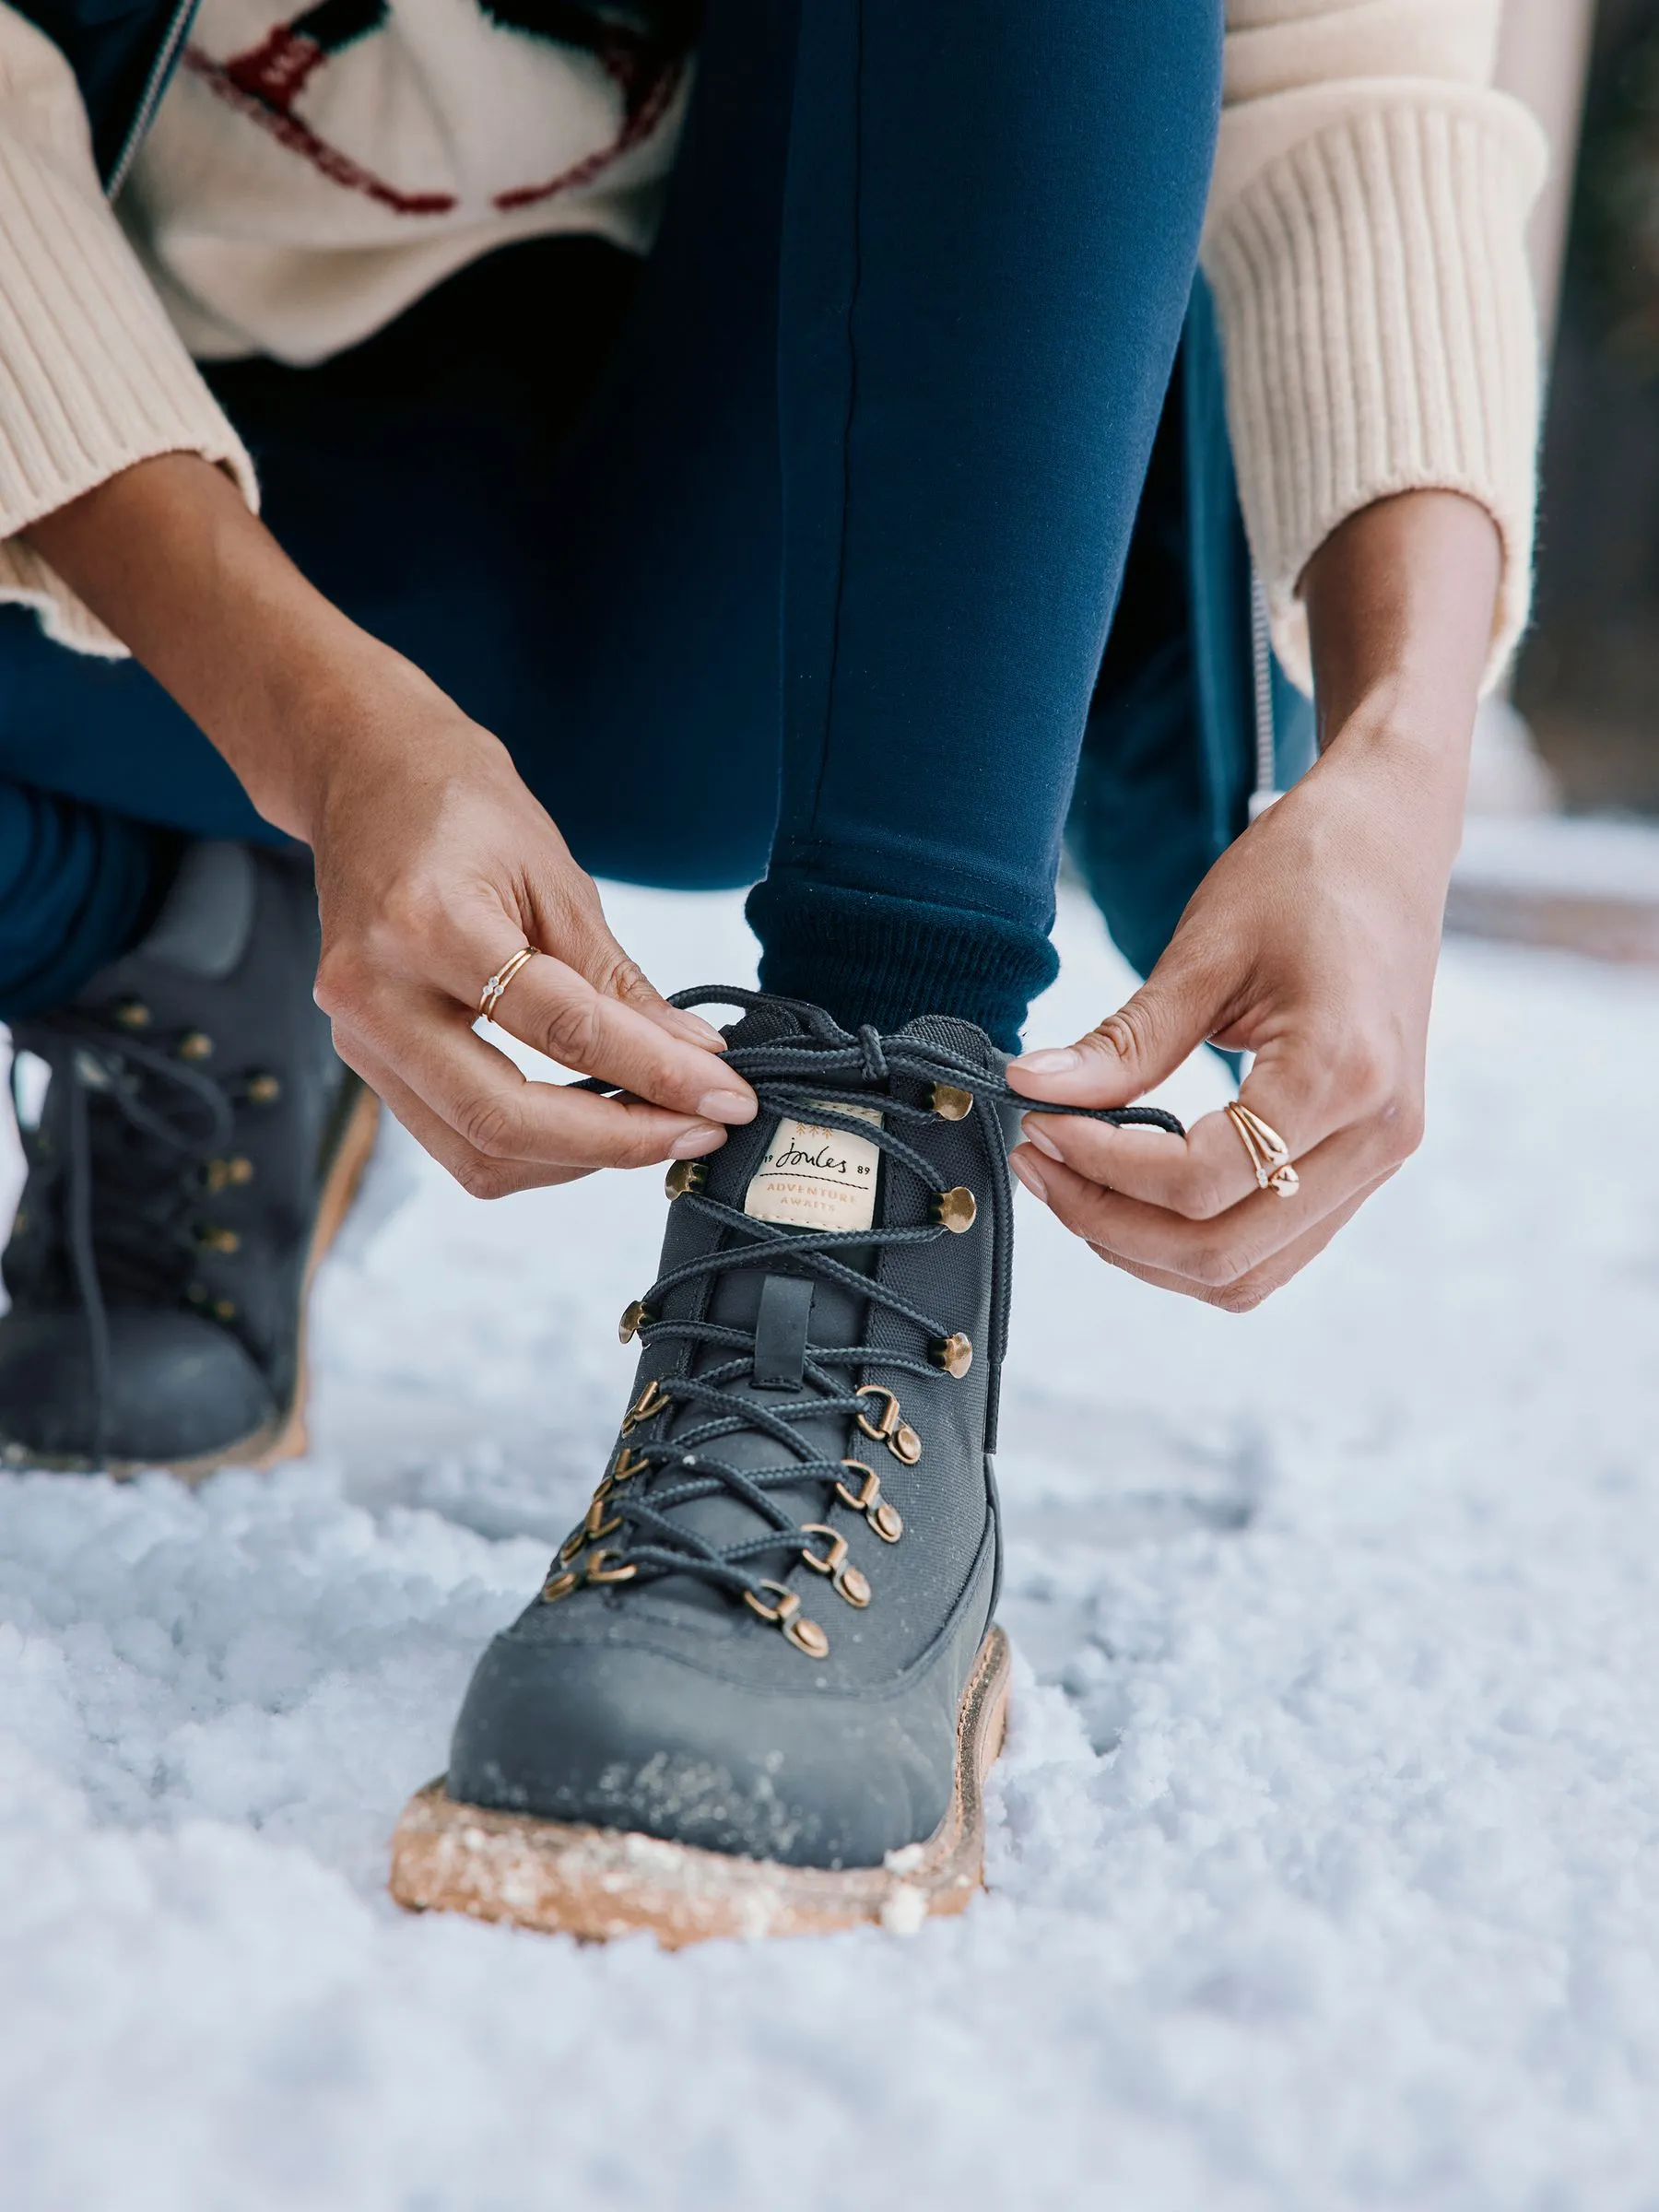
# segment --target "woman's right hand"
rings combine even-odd
[[[336,1048],[418,1141],[475,1195],[489,1197],[577,1177],[601,1166],[628,1167],[709,1153],[758,1110],[752,1090],[722,1064],[720,1033],[696,1016],[670,1008],[610,933],[594,881],[576,865],[553,821],[521,782],[504,747],[418,677],[410,699],[382,732],[360,728],[320,778],[311,827],[324,930],[316,998],[332,1019]],[[542,955],[519,969],[493,1017],[508,1032],[566,1066],[626,1088],[627,1100],[525,1079],[512,1062],[473,1031],[483,985],[527,942]]]
[[[407,662],[355,626],[301,577],[222,473],[194,453],[172,453],[137,464],[30,527],[29,541],[202,726],[266,818],[312,846],[324,930],[317,999],[333,1020],[336,1047],[425,1147],[472,1193],[485,1197],[571,1179],[601,1166],[633,1166],[710,1152],[758,1110],[751,1089],[722,1064],[718,1031],[667,1006],[608,932],[596,890],[499,743]],[[540,952],[516,974],[495,1016],[503,1029],[564,1065],[627,1089],[626,1100],[532,1081],[473,1030],[484,985],[526,943]]]

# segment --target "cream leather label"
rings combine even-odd
[[[771,1223],[824,1230],[862,1230],[873,1226],[880,1155],[877,1146],[847,1132],[785,1118],[774,1133],[747,1189],[744,1209],[750,1217]],[[843,1107],[836,1111],[879,1126],[882,1117],[876,1109]]]

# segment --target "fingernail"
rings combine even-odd
[[[1048,1196],[1046,1186],[1035,1164],[1017,1149],[1010,1157],[1010,1165],[1021,1182],[1038,1198],[1046,1203]]]
[[[1013,1065],[1026,1072],[1038,1075],[1059,1074],[1072,1070],[1080,1065],[1081,1055],[1075,1048],[1051,1048],[1022,1055]]]
[[[670,1156],[676,1159],[698,1157],[712,1151],[725,1140],[725,1129],[703,1124],[690,1127],[676,1139],[671,1147]]]
[[[673,1009],[676,1025],[688,1040],[707,1048],[721,1052],[725,1051],[726,1041],[719,1029],[699,1017],[682,1009]]]
[[[758,1104],[753,1096],[728,1089],[716,1088],[704,1095],[699,1102],[698,1112],[711,1120],[727,1124],[747,1123],[754,1118]]]
[[[1064,1162],[1064,1155],[1053,1139],[1037,1124],[1033,1118],[1028,1117],[1022,1121],[1022,1131],[1025,1137],[1049,1159]]]

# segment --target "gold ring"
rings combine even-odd
[[[1251,1160],[1259,1190],[1273,1189],[1281,1198],[1294,1195],[1300,1188],[1300,1179],[1292,1163],[1288,1146],[1274,1128],[1236,1100],[1229,1103],[1224,1111],[1236,1129]]]
[[[527,945],[521,948],[488,981],[481,993],[478,1004],[479,1015],[486,1018],[493,1018],[495,1010],[511,982],[535,955],[537,948]]]

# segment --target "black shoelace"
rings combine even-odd
[[[821,1484],[827,1517],[839,1500],[888,1543],[900,1541],[903,1524],[881,1493],[879,1473],[860,1460],[827,1458],[800,1427],[839,1414],[907,1465],[922,1457],[923,1441],[903,1417],[898,1394],[881,1384],[853,1385],[851,1371],[871,1364],[900,1376],[963,1372],[973,1351],[966,1337],[837,1254],[929,1244],[952,1232],[944,1218],[910,1227],[809,1231],[762,1221],[703,1193],[694,1161],[670,1173],[677,1202],[739,1240],[668,1270],[624,1316],[647,1347],[674,1339],[731,1355],[697,1373],[649,1382],[625,1415],[618,1446],[581,1527],[565,1542],[542,1594],[554,1603],[585,1583],[610,1585],[686,1574],[743,1601],[814,1657],[830,1648],[823,1630],[802,1615],[799,1597],[759,1565],[799,1560],[829,1577],[839,1594],[857,1607],[870,1602],[868,1580],[846,1563],[847,1544],[825,1518],[803,1523],[774,1493]],[[784,1006],[810,1033],[731,1048],[726,1063],[751,1084],[764,1117],[793,1118],[864,1139],[920,1182],[937,1203],[948,1195],[940,1173],[901,1131],[1009,1101],[1026,1111],[1037,1106],[982,1065],[937,1041],[842,1030],[818,1007],[731,988],[705,988],[677,994],[673,1005]],[[755,1374],[757,1332],[718,1322],[663,1319],[664,1300],[685,1284],[735,1269],[763,1269],[775,1259],[910,1322],[929,1353],[925,1359],[892,1345],[806,1346],[799,1396],[773,1406],[733,1388]],[[724,1494],[742,1501],[760,1524],[752,1535],[718,1545],[675,1517],[690,1503]],[[1042,1102],[1040,1110],[1185,1135],[1176,1118],[1156,1108],[1091,1109]],[[777,1465],[742,1469],[718,1454],[722,1441],[739,1432],[763,1434],[780,1448]],[[1003,1174],[991,1178],[994,1234],[1002,1234],[1011,1194]],[[893,1077],[917,1079],[939,1103],[913,1106],[894,1096]],[[881,1124],[864,1118],[878,1097]],[[675,1434],[653,1435],[674,1416]]]
[[[65,1048],[54,1059],[53,1083],[65,1086],[62,1234],[74,1287],[87,1327],[94,1405],[93,1456],[104,1453],[111,1393],[112,1357],[106,1291],[114,1287],[169,1302],[177,1297],[198,1250],[190,1222],[201,1198],[200,1165],[206,1156],[226,1149],[234,1128],[233,1103],[225,1085],[175,1054],[124,1035],[117,1041],[98,1017],[65,1009],[42,1023]],[[143,1163],[106,1160],[100,1175],[92,1122],[92,1100],[107,1102],[132,1131],[176,1159],[176,1172],[159,1171],[153,1155]]]

